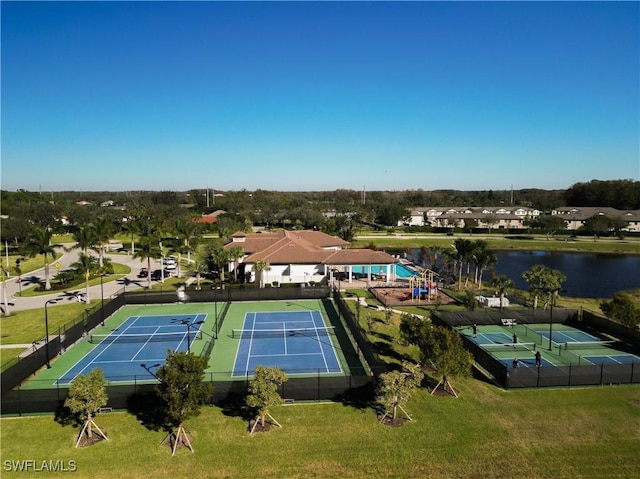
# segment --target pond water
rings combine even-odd
[[[514,281],[516,288],[526,290],[529,286],[521,277],[522,273],[538,263],[560,271],[566,275],[567,279],[563,284],[564,289],[563,296],[582,298],[608,298],[618,291],[640,288],[640,255],[631,255],[535,251],[495,251],[498,260],[494,267],[496,273],[505,275]],[[413,254],[416,264],[419,257],[419,250],[415,249]],[[484,279],[488,279],[489,275],[485,272]]]

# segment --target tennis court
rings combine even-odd
[[[205,313],[184,315],[165,315],[131,316],[108,334],[90,336],[87,341],[97,345],[60,376],[57,382],[60,385],[69,385],[79,375],[85,375],[94,368],[100,368],[109,382],[120,382],[131,381],[132,376],[143,380],[153,380],[155,372],[165,361],[168,350],[185,352],[190,349],[192,342],[201,337],[200,328],[207,316]]]
[[[253,374],[256,366],[275,367],[282,369],[289,375],[298,374],[322,374],[341,373],[342,369],[334,348],[335,334],[333,328],[325,325],[321,312],[317,310],[283,311],[265,312],[261,311],[246,312],[242,328],[232,330],[231,336],[238,341],[232,377],[245,377]]]
[[[457,329],[476,345],[489,353],[509,368],[513,368],[515,359],[520,368],[537,368],[535,360],[536,351],[540,353],[540,367],[557,367],[573,365],[599,365],[640,363],[640,357],[618,349],[615,341],[606,340],[567,325],[554,325],[551,336],[547,324],[515,325],[483,325],[477,327],[477,335],[473,336],[471,327],[464,327]],[[551,339],[551,348],[549,348],[549,336]]]

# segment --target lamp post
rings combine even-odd
[[[159,380],[159,379],[155,373],[151,371],[151,368],[156,368],[162,365],[160,363],[154,364],[156,365],[147,366],[147,365],[143,363],[139,365],[142,367],[150,374],[156,379]]]
[[[200,321],[192,322],[187,319],[188,320],[179,320],[175,319],[172,321],[177,321],[181,324],[186,326],[187,328],[187,338],[188,352],[190,353],[191,340],[190,337],[190,331],[192,326],[197,325],[204,323],[204,321]]]
[[[102,269],[100,272],[100,279],[101,299],[101,325],[104,326],[104,318],[105,320],[104,313],[104,302],[103,281],[103,277],[104,275]]]
[[[550,305],[549,326],[549,343],[548,350],[552,352],[552,340],[553,318],[553,308],[555,296],[562,288],[556,288],[548,290],[549,296]]]
[[[47,307],[49,304],[53,304],[57,303],[58,299],[52,299],[45,301],[45,336],[45,354],[46,366],[49,370],[51,368],[49,358],[49,339],[48,316],[48,311]]]

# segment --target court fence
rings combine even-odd
[[[360,398],[369,398],[371,394],[371,377],[365,368],[351,368],[350,374],[329,376],[323,373],[311,374],[306,371],[304,377],[291,377],[280,386],[279,393],[287,403],[299,401],[351,401]],[[64,407],[64,403],[69,391],[68,386],[55,384],[52,388],[50,380],[46,380],[47,387],[38,388],[32,383],[29,388],[21,387],[14,388],[2,397],[2,415],[20,415],[44,412],[60,412]],[[137,395],[152,394],[155,389],[155,383],[148,380],[148,376],[124,376],[116,379],[124,383],[110,382],[106,388],[108,399],[107,407],[114,409],[131,409]],[[213,394],[207,399],[206,404],[223,406],[231,404],[242,404],[247,393],[251,377],[238,378],[230,380],[231,372],[211,372],[206,374],[204,380],[214,384]],[[31,381],[37,383],[38,379]],[[295,374],[294,370],[289,374]]]
[[[40,412],[54,412],[61,408],[68,393],[68,386],[50,383],[42,388],[34,387],[38,380],[31,379],[29,388],[20,385],[35,374],[57,355],[88,334],[122,306],[129,304],[161,304],[178,302],[175,291],[143,291],[127,292],[123,290],[95,307],[87,310],[78,317],[62,326],[55,334],[50,335],[48,343],[44,340],[34,343],[33,348],[29,353],[12,361],[2,372],[2,414],[16,415]],[[288,401],[338,400],[356,395],[365,389],[370,396],[374,375],[384,371],[384,366],[362,334],[351,312],[339,295],[335,294],[339,319],[343,321],[359,355],[363,359],[361,368],[350,364],[350,373],[341,376],[318,374],[290,378],[281,388],[281,395]],[[253,289],[232,288],[197,291],[189,291],[187,301],[192,302],[216,302],[221,304],[218,328],[222,326],[226,314],[232,301],[286,300],[313,299],[329,300],[331,289],[321,284],[312,287],[298,288],[275,288]],[[137,377],[129,377],[108,385],[109,407],[116,409],[127,408],[132,395],[149,393],[154,390],[154,384]],[[221,404],[246,393],[250,378],[228,380],[230,373],[210,373],[205,380],[214,382],[214,392],[208,403]],[[206,347],[209,352],[214,345],[212,340]]]
[[[471,352],[474,362],[493,378],[495,382],[506,389],[516,388],[565,387],[624,384],[640,384],[640,362],[624,364],[570,365],[562,366],[527,368],[513,368],[501,361],[489,352],[466,336],[462,336],[463,344],[466,349]],[[492,319],[479,313],[469,312],[438,312],[432,314],[432,321],[437,324],[453,327],[475,324],[500,324],[498,314]],[[517,317],[517,324],[528,324],[543,323],[542,317],[546,317],[548,322],[550,317],[554,323],[574,322],[581,319],[575,310],[559,308],[554,308],[553,318],[548,311],[544,316],[532,311],[509,312],[509,315]]]

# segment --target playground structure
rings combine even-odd
[[[437,296],[437,288],[434,279],[434,273],[430,270],[424,270],[420,275],[409,278],[409,295],[412,301],[417,300],[419,301],[424,300],[431,302],[435,300]]]

